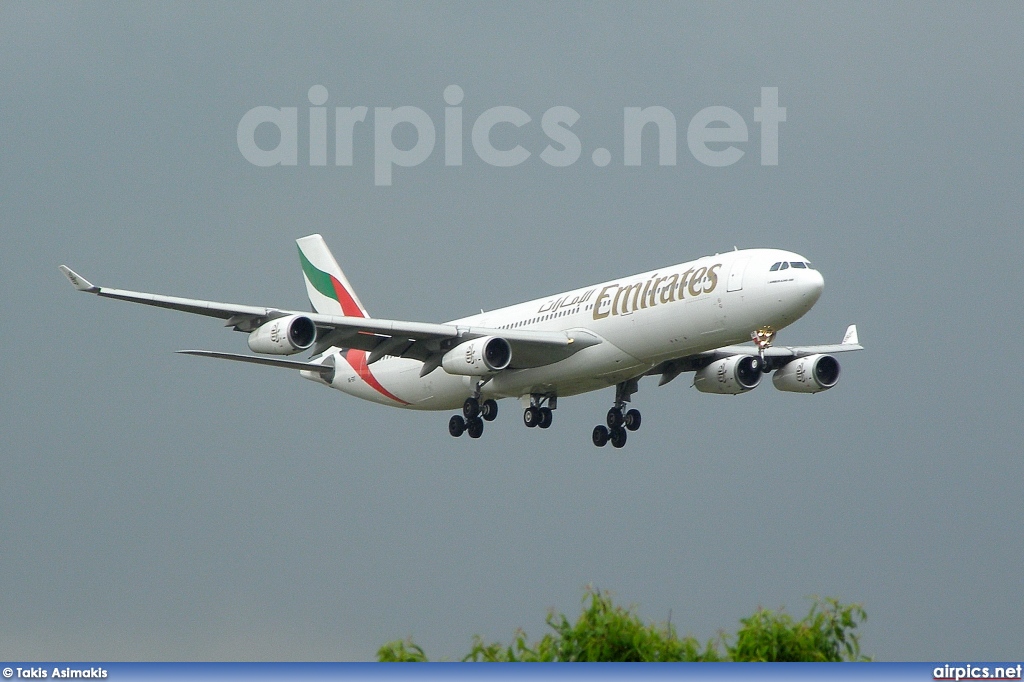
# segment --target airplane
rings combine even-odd
[[[225,326],[248,334],[248,346],[256,355],[204,350],[183,350],[178,353],[293,369],[305,378],[366,400],[404,409],[460,411],[449,419],[449,434],[481,438],[485,422],[496,418],[499,398],[520,399],[526,427],[550,428],[558,399],[614,386],[614,401],[603,422],[592,430],[592,443],[620,448],[641,423],[640,411],[626,408],[644,376],[658,376],[660,387],[685,372],[694,372],[693,386],[703,393],[734,395],[754,390],[763,374],[774,372],[772,382],[779,391],[814,394],[837,386],[841,367],[833,354],[861,349],[855,325],[850,325],[839,345],[775,346],[774,335],[806,314],[822,294],[824,278],[803,256],[789,251],[765,248],[737,250],[593,285],[439,324],[371,318],[319,233],[295,240],[312,312],[189,299],[96,286],[66,266],[59,268],[76,289],[100,296],[225,319]],[[284,358],[307,351],[312,354],[306,361]]]

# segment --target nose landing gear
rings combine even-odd
[[[776,332],[769,326],[759,328],[751,333],[751,338],[758,350],[758,354],[761,361],[761,372],[768,374],[771,370],[771,364],[765,360],[765,353],[766,349],[770,348],[774,339]]]

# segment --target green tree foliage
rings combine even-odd
[[[814,597],[809,614],[798,622],[784,612],[759,609],[751,616],[740,621],[741,626],[734,639],[723,634],[703,645],[692,636],[679,637],[673,624],[645,624],[633,609],[615,605],[608,593],[588,589],[584,596],[582,612],[574,624],[563,614],[549,613],[546,621],[552,631],[531,645],[522,629],[517,631],[513,644],[486,643],[479,635],[474,637],[471,651],[461,660],[487,662],[551,662],[570,661],[593,662],[696,661],[840,661],[871,660],[861,656],[858,637],[853,631],[867,616],[858,604],[844,605],[835,599]],[[378,660],[384,662],[420,662],[428,660],[423,650],[411,641],[398,640],[385,645],[377,652]]]
[[[397,640],[386,644],[378,650],[377,656],[379,662],[428,662],[423,649],[411,642],[405,642],[401,640]]]
[[[738,631],[735,645],[728,647],[729,659],[739,661],[814,661],[829,662],[870,660],[861,656],[858,636],[852,632],[860,622],[866,621],[866,614],[861,606],[856,604],[844,605],[831,598],[815,598],[808,615],[797,623],[786,613],[759,609],[755,614],[740,621],[743,627]]]

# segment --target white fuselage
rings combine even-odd
[[[751,331],[765,326],[781,330],[808,312],[820,296],[824,280],[817,270],[792,268],[772,272],[768,268],[779,261],[806,262],[802,255],[774,249],[754,249],[730,252],[626,277],[452,321],[451,325],[550,331],[585,330],[603,340],[561,361],[539,367],[505,370],[495,375],[481,388],[484,396],[496,398],[531,395],[566,396],[603,388],[637,376],[661,362],[750,340]],[[365,352],[333,350],[337,370],[330,386],[363,399],[409,409],[442,410],[458,409],[473,389],[476,378],[449,374],[439,367],[421,378],[421,361],[387,356],[367,367]],[[303,371],[304,377],[324,383],[319,374]]]

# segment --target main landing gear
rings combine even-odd
[[[492,399],[480,400],[480,390],[484,382],[477,382],[473,395],[467,398],[463,405],[463,415],[453,415],[449,421],[448,429],[451,436],[458,437],[467,431],[471,439],[481,438],[484,427],[484,421],[492,421],[497,417],[498,405],[496,401]]]
[[[595,446],[602,447],[610,441],[615,448],[622,448],[626,444],[627,436],[627,431],[635,431],[639,429],[642,421],[640,412],[634,408],[624,412],[625,404],[638,389],[638,379],[633,379],[617,384],[615,402],[613,406],[606,415],[606,425],[597,425],[592,432],[592,440]]]
[[[453,415],[449,422],[449,434],[457,438],[467,431],[471,438],[478,438],[482,435],[484,427],[484,421],[492,421],[496,418],[498,410],[497,402],[492,399],[486,399],[481,403],[479,399],[471,396],[465,402],[463,406],[463,415]]]
[[[605,423],[593,428],[592,439],[595,446],[602,447],[610,442],[614,448],[625,447],[628,432],[639,430],[642,420],[641,413],[636,409],[626,410],[626,405],[638,388],[638,377],[617,384],[614,404],[607,412]],[[492,399],[481,400],[480,390],[485,381],[480,381],[475,386],[474,393],[464,401],[462,413],[450,417],[448,428],[451,436],[458,437],[467,432],[472,439],[481,438],[485,421],[492,421],[497,417],[498,403]],[[546,429],[553,423],[553,411],[557,406],[557,399],[555,395],[531,394],[529,406],[525,408],[523,415],[524,424],[528,427]]]
[[[553,411],[557,406],[557,398],[535,394],[531,396],[531,405],[524,410],[523,419],[525,425],[530,428],[537,427],[544,429],[549,428],[553,421]]]

